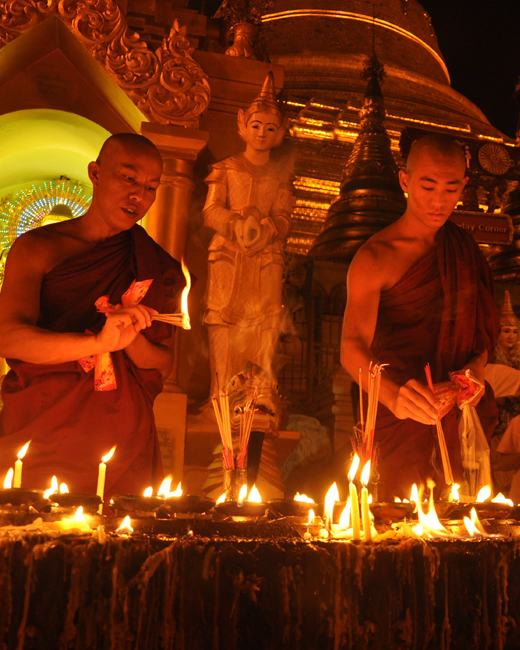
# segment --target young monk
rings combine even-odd
[[[0,356],[6,357],[11,368],[2,385],[3,410],[0,415],[0,461],[6,468],[14,462],[16,452],[28,439],[32,442],[23,466],[23,487],[44,488],[54,473],[75,491],[94,493],[99,460],[114,444],[118,447],[107,473],[107,493],[136,493],[151,482],[159,460],[152,406],[172,363],[172,352],[166,341],[171,333],[170,326],[151,322],[157,311],[175,311],[177,293],[183,283],[179,263],[162,250],[137,223],[153,204],[162,173],[161,155],[152,142],[140,135],[125,133],[113,135],[105,142],[96,161],[89,164],[88,173],[93,186],[93,201],[84,216],[30,230],[17,239],[9,252],[0,299]],[[134,280],[153,280],[144,297],[135,288],[124,296]],[[106,300],[96,303],[101,296],[107,296]]]
[[[464,150],[454,140],[440,135],[426,135],[412,143],[405,167],[399,174],[401,187],[407,195],[407,208],[400,218],[373,236],[359,249],[350,266],[347,279],[347,304],[343,323],[341,363],[356,380],[361,367],[366,388],[369,362],[389,363],[382,376],[375,442],[379,449],[380,498],[407,497],[413,482],[424,482],[430,476],[443,485],[442,470],[438,448],[434,465],[431,456],[438,445],[435,424],[438,405],[425,380],[425,364],[430,363],[434,382],[447,381],[449,371],[469,369],[477,379],[484,381],[483,369],[496,341],[497,323],[490,271],[474,239],[448,220],[467,182]],[[457,409],[453,410],[442,420],[455,479],[462,480]]]

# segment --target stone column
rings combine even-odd
[[[190,199],[194,187],[193,174],[194,163],[202,149],[206,146],[209,136],[208,132],[175,126],[144,122],[141,129],[143,135],[151,139],[161,152],[164,165],[163,174],[155,203],[150,210],[144,224],[149,234],[174,257],[181,260],[184,254],[186,239]]]
[[[155,202],[146,217],[143,224],[147,231],[163,248],[180,261],[184,257],[191,197],[194,186],[193,173],[194,162],[202,149],[206,146],[209,136],[208,132],[175,126],[144,122],[141,128],[142,134],[150,139],[158,148],[163,159],[163,173]],[[173,344],[174,354],[174,365],[171,375],[165,382],[164,390],[156,399],[154,409],[165,473],[173,473],[175,481],[181,480],[184,461],[184,445],[186,429],[186,418],[187,396],[178,385],[179,350],[183,337],[181,331],[176,331]]]

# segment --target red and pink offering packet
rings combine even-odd
[[[117,389],[117,382],[110,352],[106,352],[81,358],[78,361],[83,370],[88,373],[94,368],[94,389],[97,391],[109,391]],[[137,305],[144,297],[153,281],[153,279],[148,279],[144,280],[133,280],[131,284],[121,297],[121,304],[113,305],[109,302],[108,296],[104,295],[99,297],[95,302],[96,309],[100,312],[106,314],[117,311],[123,308]]]

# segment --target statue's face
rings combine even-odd
[[[268,151],[274,147],[278,139],[281,126],[279,116],[274,112],[260,111],[254,113],[250,116],[245,129],[244,138],[248,146],[252,147],[256,151]]]
[[[519,332],[518,327],[514,325],[505,324],[501,326],[498,342],[501,347],[507,350],[511,350],[517,342]]]

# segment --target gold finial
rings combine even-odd
[[[500,314],[500,323],[503,325],[512,325],[519,326],[519,320],[516,315],[512,306],[510,293],[509,290],[505,290],[504,296],[504,300]]]
[[[249,115],[255,112],[263,110],[269,110],[277,112],[281,116],[282,114],[277,100],[273,73],[269,71],[264,80],[260,91],[258,95],[247,109],[247,114]]]

